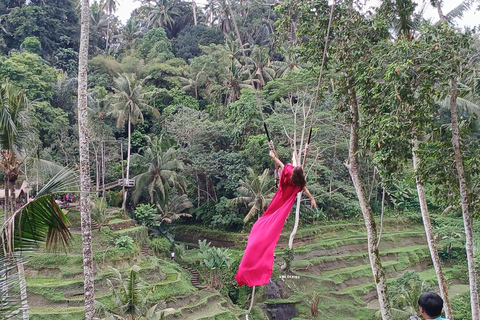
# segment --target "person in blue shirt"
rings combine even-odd
[[[443,307],[443,299],[437,294],[433,292],[426,292],[421,294],[418,299],[418,303],[422,317],[426,320],[428,319],[437,320],[449,320],[442,317],[441,316],[442,311]]]

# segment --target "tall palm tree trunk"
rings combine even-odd
[[[129,175],[130,159],[131,139],[131,127],[130,114],[128,117],[128,125],[127,151],[127,158],[126,173],[126,177],[124,183],[129,180]],[[129,189],[124,188],[123,200],[122,207],[124,214],[126,214],[126,203],[128,191],[127,190]]]
[[[476,272],[474,254],[473,227],[472,216],[469,209],[467,184],[463,164],[463,159],[460,147],[460,139],[457,108],[457,102],[458,92],[456,79],[451,79],[451,91],[450,104],[452,135],[452,144],[454,152],[454,157],[458,176],[460,193],[460,199],[464,224],[468,269],[470,289],[471,308],[472,314],[472,320],[480,320],[480,312],[478,292],[477,274]]]
[[[10,186],[10,215],[13,215],[14,211],[15,213],[16,203],[15,185],[16,184],[15,181],[11,181],[9,182]]]
[[[359,142],[358,132],[359,126],[359,111],[355,91],[349,88],[350,104],[349,102],[350,118],[350,130],[349,153],[348,158],[345,164],[348,169],[350,175],[360,204],[367,232],[367,241],[369,258],[376,286],[382,319],[385,320],[393,320],[387,288],[386,276],[381,263],[377,245],[378,240],[375,221],[373,217],[372,211],[365,192],[360,172],[360,166],[358,158]]]
[[[433,229],[430,220],[426,198],[425,190],[418,174],[420,160],[418,156],[418,150],[419,144],[417,138],[413,142],[412,152],[413,164],[417,189],[421,212],[427,239],[428,246],[435,271],[442,298],[444,301],[444,308],[446,316],[449,320],[454,320],[453,314],[448,292],[448,286],[443,273],[442,268],[437,250],[434,236],[432,231]]]
[[[100,194],[100,163],[98,158],[100,156],[98,155],[100,146],[96,147],[95,148],[95,143],[92,144],[94,150],[95,156],[95,192],[98,197]]]
[[[106,193],[105,184],[105,168],[106,164],[105,155],[105,143],[106,142],[102,141],[101,147],[101,153],[102,157],[101,162],[102,180],[102,197],[106,198],[105,197],[105,191]]]
[[[94,313],[94,281],[93,258],[92,246],[91,221],[90,178],[88,128],[87,123],[87,68],[88,56],[90,8],[88,0],[81,0],[81,27],[79,57],[78,76],[78,117],[79,139],[80,167],[80,208],[83,256],[84,278],[85,319],[89,320],[93,319]]]
[[[109,38],[110,26],[110,20],[111,16],[109,15],[107,19],[107,24],[106,39],[106,43],[105,52],[108,53]]]
[[[197,17],[196,8],[196,4],[195,0],[192,0],[192,7],[194,22],[194,26],[197,26]]]
[[[10,216],[11,209],[10,208],[10,196],[9,198],[10,187],[7,176],[5,176],[4,181],[4,190],[5,194],[4,205],[4,210],[5,214],[4,218],[6,222]]]

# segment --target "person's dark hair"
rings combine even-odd
[[[418,299],[418,305],[424,309],[425,313],[431,317],[439,317],[441,314],[443,307],[443,299],[437,294],[433,292],[426,292],[422,294],[421,294]]]
[[[291,180],[294,185],[299,186],[303,188],[306,184],[306,181],[303,170],[301,166],[297,166],[295,167],[294,168],[291,176]]]

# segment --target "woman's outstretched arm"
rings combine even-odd
[[[318,207],[317,206],[315,199],[313,197],[306,186],[304,187],[303,188],[304,193],[308,196],[311,202],[311,206],[314,208]]]
[[[278,165],[283,171],[284,165],[276,156],[275,152],[272,150],[270,150],[269,154],[273,159],[275,164]]]

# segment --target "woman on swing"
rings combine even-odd
[[[240,287],[245,284],[251,287],[254,286],[261,286],[269,283],[273,269],[273,262],[274,250],[280,236],[283,225],[291,210],[298,192],[304,191],[311,201],[311,206],[315,208],[316,204],[315,200],[306,187],[306,181],[302,166],[297,166],[296,155],[294,150],[292,157],[292,164],[284,165],[276,156],[275,152],[271,150],[269,154],[282,171],[279,184],[279,187],[265,213],[257,221],[253,226],[250,233],[245,252],[235,278]]]

